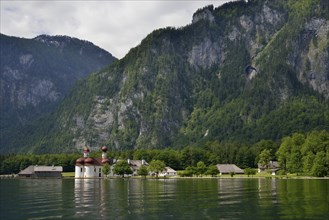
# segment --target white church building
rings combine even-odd
[[[89,152],[90,152],[89,148],[85,147],[83,150],[83,157],[76,160],[75,169],[75,178],[96,178],[103,177],[104,174],[103,174],[102,170],[104,165],[107,164],[111,164],[110,160],[107,157],[107,147],[104,146],[101,148],[102,152],[102,158],[97,158],[89,157]]]

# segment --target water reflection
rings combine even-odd
[[[259,178],[258,181],[258,193],[260,205],[270,205],[267,203],[271,203],[275,204],[278,203],[277,192],[277,184],[278,180],[274,178],[269,179],[265,179]]]
[[[283,218],[312,218],[316,216],[320,219],[329,213],[328,206],[329,198],[322,195],[328,195],[328,180],[319,181],[313,180],[290,180],[268,179],[256,179],[221,178],[217,179],[145,179],[78,179],[74,180],[74,218],[117,219],[153,219],[164,218],[175,219],[216,218],[258,219],[265,216],[278,219]],[[45,209],[50,208],[44,205]]]
[[[122,179],[86,179],[40,180],[0,180],[0,204],[0,219],[54,219],[58,218],[65,219],[189,219],[277,219],[283,218],[300,219],[306,218],[317,219],[327,219],[329,211],[329,180],[297,180],[263,179],[252,178],[248,179],[229,178],[195,179]]]
[[[222,205],[234,204],[241,203],[241,200],[237,199],[242,196],[243,192],[243,181],[240,180],[242,179],[231,178],[233,179],[218,179],[218,190],[219,204]]]
[[[63,205],[62,182],[61,180],[37,179],[22,179],[18,180],[12,179],[14,180],[1,180],[0,183],[0,205],[0,219],[54,219],[63,217],[61,210],[63,210]]]
[[[278,185],[278,189],[279,193],[278,196],[280,204],[280,209],[279,211],[281,216],[285,216],[285,218],[298,219],[306,218],[319,219],[327,219],[329,215],[329,179],[297,180],[289,179],[291,180],[281,180]]]
[[[75,179],[74,188],[74,194],[75,212],[74,217],[80,218],[82,217],[95,215],[95,211],[99,214],[97,218],[104,216],[105,219],[105,211],[106,209],[104,205],[106,201],[106,196],[105,187],[101,186],[102,181],[99,179]]]

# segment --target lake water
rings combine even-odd
[[[252,178],[248,179],[230,178],[196,179],[132,179],[90,179],[86,180],[78,179],[0,179],[0,219],[87,219],[91,220],[102,219],[229,219],[329,219],[329,179],[264,179]]]

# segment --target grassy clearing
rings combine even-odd
[[[65,177],[75,177],[75,172],[62,172],[62,176]]]

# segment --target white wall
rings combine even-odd
[[[102,167],[103,166],[87,166],[81,165],[83,166],[75,166],[75,178],[95,178],[102,177],[103,175],[101,171]],[[81,170],[82,167],[82,172]]]

